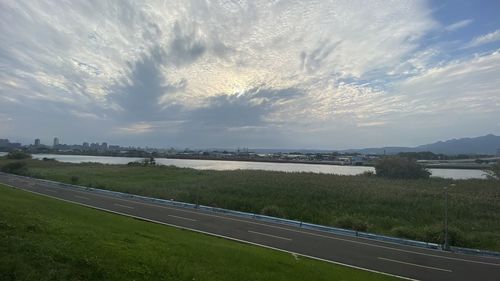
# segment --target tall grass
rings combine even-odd
[[[294,173],[248,170],[224,171],[205,171],[169,166],[158,166],[150,167],[118,165],[107,165],[91,163],[73,164],[50,161],[27,160],[28,173],[33,176],[69,183],[77,176],[80,185],[102,188],[130,193],[201,204],[255,213],[272,213],[279,216],[303,221],[438,243],[443,242],[443,187],[455,183],[455,187],[449,191],[449,220],[452,245],[500,251],[500,186],[498,182],[480,179],[454,180],[437,178],[414,180],[394,180],[364,176],[347,176],[307,173]],[[8,160],[0,160],[0,165],[4,165]]]

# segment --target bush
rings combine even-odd
[[[79,181],[79,177],[77,176],[71,176],[71,177],[70,179],[72,184],[77,184]]]
[[[398,179],[410,179],[429,178],[431,173],[424,167],[413,160],[405,158],[395,157],[390,158],[384,158],[378,161],[375,166],[376,174],[377,176],[382,177]]]
[[[25,162],[21,162],[17,161],[18,162],[14,162],[8,163],[1,167],[0,171],[7,173],[21,174],[25,172],[27,164]]]
[[[156,164],[156,162],[154,158],[152,157],[148,158],[144,158],[142,161],[142,165],[145,166],[155,166]]]
[[[11,152],[6,156],[8,160],[9,159],[19,160],[24,159],[29,159],[33,157],[29,154],[21,151],[14,151],[12,152]]]
[[[260,214],[268,216],[276,217],[280,217],[283,218],[284,216],[282,209],[275,205],[268,205],[261,209]]]
[[[346,215],[338,219],[335,224],[338,227],[346,229],[350,229],[352,230],[365,232],[367,231],[369,226],[367,222],[354,217],[350,215]]]
[[[495,180],[499,180],[500,182],[500,161],[498,162],[490,168],[483,171],[485,172],[488,179]]]
[[[372,171],[366,171],[361,174],[361,175],[365,177],[371,177],[375,176],[375,173]]]
[[[152,157],[148,158],[145,158],[140,161],[135,161],[127,163],[128,166],[155,166],[156,164],[156,162],[154,158]]]

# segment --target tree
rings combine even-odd
[[[154,166],[156,165],[156,161],[154,157],[149,157],[151,158],[145,158],[140,161],[136,161],[127,163],[128,166]]]
[[[484,170],[483,170],[486,174],[487,178],[494,180],[499,180],[500,182],[500,161],[497,162],[497,163],[488,169]]]
[[[419,164],[414,160],[406,158],[396,157],[390,157],[381,159],[375,164],[376,176],[383,177],[401,179],[410,179],[429,178],[431,174],[426,168]]]
[[[32,157],[30,154],[20,151],[12,151],[6,156],[8,160],[9,159],[19,160],[24,159],[28,159]]]
[[[142,161],[142,165],[145,166],[155,166],[156,164],[156,162],[154,158],[152,157],[148,158],[144,158]]]

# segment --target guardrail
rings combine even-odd
[[[306,229],[336,234],[347,236],[364,238],[379,241],[430,249],[443,249],[442,244],[433,243],[407,239],[399,238],[377,234],[327,226],[280,218],[258,214],[231,210],[222,208],[207,206],[171,200],[162,199],[102,189],[81,186],[48,180],[9,174],[17,177],[34,179],[38,181],[45,182],[67,188],[90,191],[97,193],[123,198],[140,200],[141,201],[171,206],[176,207],[194,209],[206,212],[218,213],[275,223]],[[458,247],[450,247],[451,252],[473,255],[500,258],[500,252]]]

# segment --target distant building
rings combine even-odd
[[[7,139],[0,139],[0,149],[18,149],[22,147],[21,143],[12,143]]]
[[[99,144],[97,143],[91,143],[90,145],[90,149],[93,150],[98,150],[99,148]]]
[[[116,145],[109,145],[108,148],[110,150],[120,150],[120,146]]]
[[[83,142],[82,146],[84,150],[88,150],[89,148],[89,143],[87,142]]]
[[[500,156],[500,148],[497,148],[496,152],[496,156]]]
[[[55,137],[53,141],[53,147],[55,147],[59,146],[59,141],[58,137]]]
[[[103,150],[107,150],[108,148],[108,144],[105,142],[104,141],[101,145],[101,149]]]
[[[34,144],[36,146],[40,146],[41,142],[40,144],[40,139],[36,138],[38,139],[35,139]]]
[[[11,144],[10,143],[8,139],[0,139],[0,147],[7,147]]]

